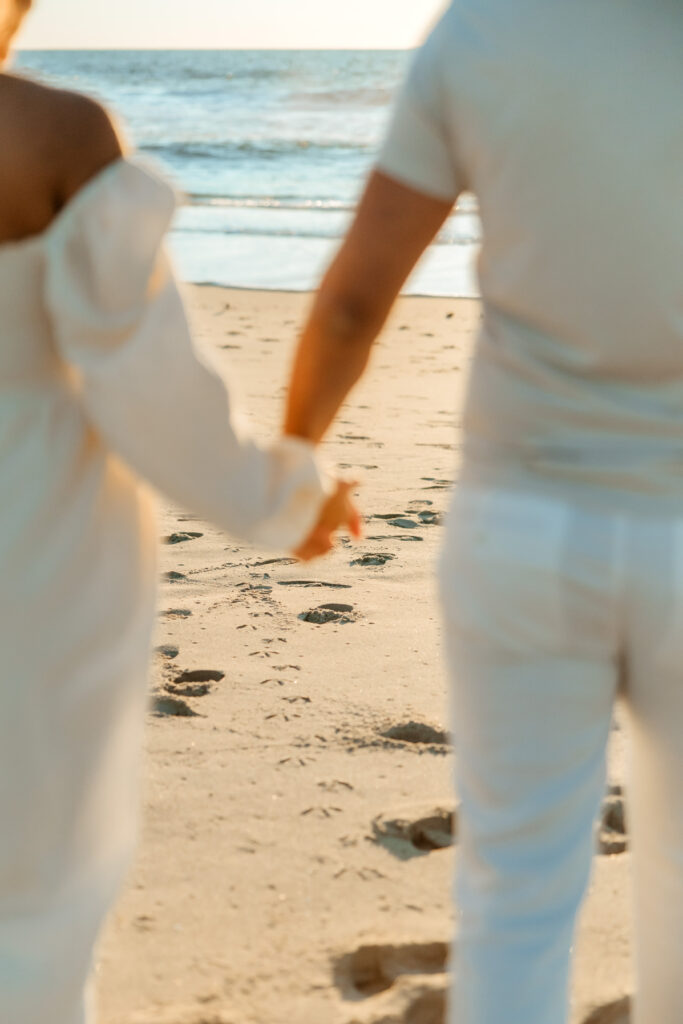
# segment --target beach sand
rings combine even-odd
[[[446,674],[441,654],[434,569],[458,454],[464,384],[481,313],[478,301],[409,298],[400,301],[375,350],[372,368],[345,408],[323,449],[330,461],[361,482],[366,537],[356,545],[346,541],[326,560],[306,566],[245,546],[162,499],[159,620],[151,676],[154,705],[148,717],[141,838],[135,862],[102,942],[97,970],[103,1024],[441,1024],[452,916],[449,893],[455,847],[450,844],[455,805],[450,786],[452,749],[448,743]],[[233,382],[259,435],[274,436],[281,422],[284,388],[297,331],[310,301],[308,296],[195,287],[187,292],[199,345]],[[593,1009],[623,998],[632,988],[628,891],[629,853],[599,855],[577,943],[574,1024],[583,1024]],[[613,736],[611,782],[623,783],[624,731],[618,717]],[[327,604],[342,606],[325,610],[332,622],[304,621],[300,616]],[[590,1020],[626,1024],[626,1016],[607,1011]]]

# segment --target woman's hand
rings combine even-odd
[[[361,517],[355,504],[351,497],[351,492],[358,484],[338,480],[335,492],[327,499],[323,506],[317,522],[302,544],[293,552],[295,556],[303,561],[309,561],[325,554],[333,548],[337,530],[345,527],[354,538],[360,538],[362,534],[361,525]]]

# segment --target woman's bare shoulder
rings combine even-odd
[[[99,172],[122,155],[123,145],[118,131],[108,111],[93,99],[80,94],[52,88],[19,76],[0,74],[0,137],[6,140],[0,155],[0,240],[20,237],[44,230],[52,219],[77,191]],[[11,205],[3,203],[2,195],[12,197]]]
[[[77,93],[54,90],[50,100],[54,108],[54,122],[56,130],[56,141],[60,155],[61,172],[63,176],[63,198],[65,202],[92,177],[123,154],[124,148],[121,136],[109,112],[95,100]]]

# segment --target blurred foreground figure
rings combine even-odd
[[[455,0],[413,63],[378,164],[344,245],[326,276],[298,352],[286,426],[288,433],[318,441],[366,364],[369,350],[405,278],[464,190],[477,194],[485,235],[479,268],[484,313],[466,405],[464,460],[452,507],[440,576],[450,665],[460,816],[456,903],[458,923],[450,1017],[452,1024],[565,1024],[568,1018],[568,981],[575,920],[590,874],[594,824],[605,788],[605,755],[615,696],[621,688],[630,713],[633,739],[629,818],[635,880],[637,979],[635,1024],[680,1024],[682,999],[683,893],[683,6],[674,0],[604,3],[593,0]]]
[[[236,432],[224,383],[197,357],[162,241],[176,204],[171,188],[134,159],[124,157],[108,115],[92,101],[2,73],[0,79],[0,700],[0,1020],[4,1024],[81,1024],[89,1018],[84,992],[98,932],[127,864],[135,831],[138,759],[146,693],[145,681],[155,605],[157,525],[145,478],[174,499],[239,536],[310,557],[329,549],[337,526],[357,526],[346,483],[333,488],[317,468],[310,445],[291,439],[264,450]],[[3,51],[20,21],[20,6],[0,0],[0,27]]]

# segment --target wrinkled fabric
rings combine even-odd
[[[476,193],[484,235],[477,268],[484,307],[463,419],[465,468],[471,483],[544,490],[560,496],[570,488],[603,509],[621,501],[651,511],[665,500],[672,515],[683,499],[683,59],[683,7],[669,0],[652,7],[638,0],[602,4],[587,0],[454,0],[413,61],[378,159],[378,169],[418,191],[453,203],[464,189]]]
[[[620,690],[628,714],[631,745],[630,780],[625,797],[635,891],[637,991],[633,1024],[676,1024],[680,1019],[680,950],[683,946],[683,684],[683,517],[601,513],[548,497],[462,486],[455,496],[440,572],[445,634],[451,672],[450,693],[459,809],[455,904],[457,924],[450,1023],[461,1024],[564,1024],[568,1021],[570,962],[577,913],[589,879],[595,828],[605,790],[607,746],[615,699]]]
[[[78,194],[43,235],[0,247],[0,655],[0,1021],[6,1024],[82,1024],[88,1017],[86,986],[96,937],[128,863],[135,835],[139,755],[146,697],[146,674],[155,609],[157,529],[149,484],[228,531],[262,545],[288,548],[302,540],[316,519],[329,485],[306,443],[288,439],[267,450],[238,431],[225,384],[196,354],[162,240],[176,204],[170,187],[134,160],[120,160],[99,175]]]

